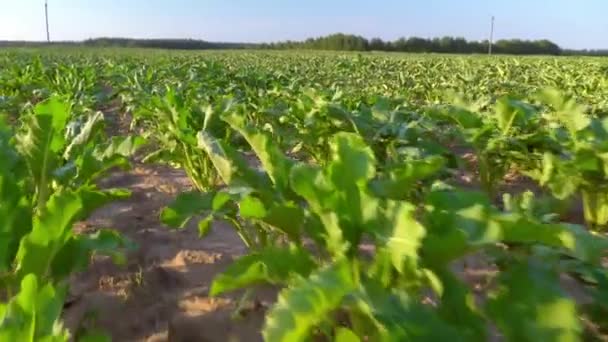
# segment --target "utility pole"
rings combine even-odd
[[[489,41],[488,54],[491,55],[492,53],[493,40],[494,30],[494,24],[495,18],[493,15],[491,18],[491,27]]]
[[[50,43],[50,34],[49,29],[48,12],[48,0],[45,0],[45,13],[46,27],[46,31],[47,43]]]

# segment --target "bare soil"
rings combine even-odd
[[[190,190],[189,181],[183,172],[163,166],[137,165],[133,170],[126,172],[116,172],[100,184],[103,188],[121,187],[129,189],[134,193],[128,200],[113,203],[97,211],[86,221],[79,224],[78,231],[91,232],[101,228],[114,228],[137,244],[137,249],[127,252],[127,265],[115,266],[109,258],[95,257],[88,269],[71,280],[71,294],[65,310],[66,325],[74,334],[87,329],[99,329],[111,335],[113,341],[252,341],[261,340],[260,332],[263,322],[264,306],[254,308],[238,319],[232,319],[238,294],[232,297],[212,298],[207,295],[212,279],[236,257],[245,253],[245,247],[230,227],[220,222],[215,222],[211,233],[201,240],[193,227],[178,231],[163,226],[159,220],[159,211],[180,192]],[[258,299],[266,303],[273,301],[274,291],[270,289],[262,289],[257,292]]]

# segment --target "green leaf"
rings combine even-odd
[[[540,244],[560,249],[564,253],[585,262],[595,263],[599,261],[605,251],[608,250],[608,239],[601,236],[595,236],[581,226],[570,224],[543,224],[530,221],[517,215],[505,214],[497,218],[496,222],[501,228],[504,242],[515,243],[529,243]]]
[[[48,203],[39,216],[34,218],[32,231],[22,239],[16,258],[16,269],[19,279],[30,273],[46,276],[50,270],[50,266],[56,253],[68,242],[72,235],[72,224],[79,219],[83,209],[82,198],[75,193],[67,192],[54,195],[49,199]]]
[[[30,200],[26,194],[26,190],[18,182],[13,175],[3,170],[0,165],[0,273],[7,272],[10,268],[22,237],[31,231],[32,227],[32,210]]]
[[[75,136],[68,140],[69,145],[66,148],[63,154],[63,158],[67,160],[71,160],[74,154],[78,154],[78,150],[82,150],[82,149],[91,139],[102,127],[104,118],[102,112],[96,112],[96,113],[88,117],[87,121],[81,127],[77,127],[80,129]],[[71,124],[78,125],[77,121]]]
[[[575,165],[562,161],[556,156],[550,153],[546,153],[543,155],[542,166],[542,171],[539,178],[540,185],[548,186],[554,196],[560,199],[565,199],[573,195],[577,190],[581,184],[582,178],[576,169]]]
[[[106,229],[102,229],[90,235],[82,235],[74,236],[59,249],[52,261],[51,266],[52,274],[55,279],[61,279],[67,277],[71,274],[86,269],[93,254],[110,256],[116,264],[121,264],[121,261],[125,259],[122,252],[126,249],[135,249],[135,245],[131,242],[120,235],[117,231]]]
[[[121,188],[99,190],[92,186],[82,187],[75,193],[80,197],[82,204],[82,210],[78,216],[78,219],[85,219],[97,209],[112,202],[123,200],[129,198],[131,195],[131,191],[124,189],[119,189]]]
[[[234,176],[237,172],[237,167],[234,162],[230,157],[222,141],[215,138],[209,134],[201,130],[198,135],[199,147],[203,148],[208,155],[223,181],[227,184],[230,185]]]
[[[465,130],[481,128],[483,126],[483,122],[479,114],[470,111],[464,108],[453,106],[451,106],[441,112],[430,113],[439,116],[448,120],[456,122],[460,126]]]
[[[299,164],[292,168],[290,177],[293,190],[299,195],[306,199],[312,210],[318,214],[323,212],[326,208],[330,208],[334,206],[336,192],[334,187],[323,174],[319,168],[304,164]]]
[[[360,342],[361,340],[354,332],[349,329],[340,327],[342,328],[337,329],[336,335],[334,341],[337,342]]]
[[[543,102],[552,106],[555,111],[551,113],[557,120],[567,128],[573,138],[576,139],[576,134],[588,126],[591,121],[584,113],[584,106],[577,104],[573,98],[567,97],[554,88],[548,88],[543,90],[538,94],[538,98]]]
[[[57,277],[69,275],[72,269],[83,267],[88,259],[81,259],[65,256],[59,265],[55,263],[55,258],[61,255],[62,248],[67,248],[75,252],[81,246],[73,246],[73,238],[72,225],[77,221],[85,218],[98,207],[116,199],[125,198],[130,192],[119,190],[97,191],[90,188],[82,188],[75,192],[59,192],[53,195],[39,214],[33,221],[32,231],[22,239],[16,257],[16,268],[18,279],[29,273],[45,276],[52,275]]]
[[[312,274],[307,278],[299,281],[281,292],[277,302],[267,315],[263,333],[264,339],[269,342],[288,341],[303,341],[308,339],[313,328],[328,319],[328,315],[340,307],[345,297],[355,289],[355,283],[351,273],[351,265],[345,261],[339,261]]]
[[[133,136],[121,137],[116,136],[112,137],[108,146],[104,150],[100,152],[100,157],[103,159],[109,159],[116,156],[129,157],[133,156],[140,148],[146,144],[146,140],[140,136]]]
[[[224,120],[230,124],[232,128],[236,129],[247,141],[260,160],[264,168],[275,185],[281,193],[285,193],[289,188],[289,176],[290,170],[294,163],[284,155],[272,139],[268,133],[260,132],[246,124],[244,115],[233,113],[234,114],[224,116]]]
[[[112,340],[110,336],[103,332],[97,331],[87,331],[85,335],[78,338],[78,342],[111,342]]]
[[[262,221],[271,226],[278,229],[287,235],[292,241],[296,242],[300,241],[302,229],[305,221],[304,210],[299,206],[297,204],[288,202],[289,203],[276,203],[269,209]]]
[[[513,126],[522,126],[528,123],[529,119],[537,115],[536,111],[532,106],[517,100],[507,98],[503,98],[497,101],[495,113],[496,111],[498,126],[503,136],[509,135],[510,131]]]
[[[263,219],[267,215],[267,211],[265,207],[263,202],[259,199],[255,197],[251,196],[246,196],[239,202],[240,212],[241,216],[246,219]]]
[[[257,189],[264,189],[268,187],[270,182],[265,179],[247,165],[246,161],[230,146],[225,142],[214,137],[205,131],[198,132],[198,146],[206,152],[218,173],[226,185],[230,185],[243,184],[254,187]]]
[[[371,182],[370,187],[374,194],[380,197],[402,200],[406,200],[413,187],[417,182],[433,176],[445,166],[445,159],[440,156],[431,156],[421,160],[411,160],[405,161],[388,170],[386,177],[382,177]]]
[[[387,210],[387,215],[391,222],[392,231],[386,242],[386,247],[391,256],[393,265],[398,272],[403,273],[407,270],[411,273],[418,270],[419,252],[423,239],[426,234],[425,228],[414,218],[414,213],[416,209],[413,205],[403,202],[392,203],[391,208]]]
[[[67,287],[62,287],[56,288],[49,284],[41,286],[37,277],[33,274],[28,274],[21,280],[20,292],[9,303],[4,309],[4,313],[0,312],[0,340],[5,341],[68,341],[69,334],[58,325],[63,307],[64,299],[67,293]]]
[[[198,226],[199,238],[203,238],[207,236],[211,231],[212,225],[213,216],[209,216],[199,221]]]
[[[364,183],[375,176],[375,159],[373,151],[368,147],[359,135],[350,133],[338,133],[331,138],[330,145],[332,153],[332,161],[329,167],[328,174],[332,181],[339,189],[357,184]]]
[[[508,341],[577,341],[581,339],[581,328],[574,301],[565,296],[559,286],[558,275],[547,267],[527,264],[510,265],[509,271],[502,273],[499,279],[499,287],[497,291],[492,293],[487,305],[488,314],[505,336]]]
[[[184,228],[193,217],[210,211],[216,194],[214,193],[202,193],[195,191],[192,192],[180,193],[172,203],[161,211],[160,217],[162,222],[167,225],[174,228]]]
[[[252,253],[238,259],[225,271],[214,279],[210,291],[210,295],[215,296],[230,291],[248,286],[264,283],[273,284],[283,284],[296,274],[306,278],[313,269],[315,265],[307,251],[298,247],[286,248],[267,247],[259,252]]]
[[[70,106],[61,102],[56,98],[52,98],[37,105],[34,110],[34,114],[24,116],[22,120],[23,126],[21,130],[16,136],[16,146],[21,155],[23,156],[29,171],[34,180],[37,192],[37,202],[38,208],[42,207],[50,195],[50,186],[53,172],[60,163],[60,156],[65,144],[63,132],[70,114]]]
[[[441,320],[440,316],[427,306],[420,304],[417,299],[411,298],[403,292],[397,294],[380,287],[372,280],[364,279],[362,288],[353,295],[356,307],[361,315],[361,319],[366,318],[376,327],[376,332],[371,336],[371,340],[388,341],[466,341],[465,337],[457,326],[453,326]]]
[[[480,192],[474,192],[451,190],[438,190],[431,192],[427,198],[427,205],[428,215],[426,215],[425,225],[427,229],[427,236],[424,241],[423,250],[426,262],[438,265],[447,263],[470,252],[474,249],[498,242],[503,235],[499,225],[491,224],[494,211],[489,202],[487,196]]]
[[[441,282],[442,292],[440,293],[441,303],[438,309],[438,313],[442,319],[454,326],[458,326],[461,333],[468,341],[486,341],[488,338],[487,323],[481,313],[475,302],[475,298],[468,286],[461,281],[451,272],[445,269],[440,269],[436,273]]]

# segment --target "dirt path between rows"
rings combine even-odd
[[[114,228],[135,242],[138,247],[127,254],[127,263],[123,266],[116,266],[108,258],[96,257],[86,271],[73,277],[71,284],[70,300],[65,311],[65,323],[75,335],[79,329],[98,329],[111,335],[113,341],[254,341],[261,340],[260,330],[263,325],[264,309],[258,309],[237,320],[231,318],[237,297],[211,298],[207,295],[212,279],[236,257],[246,252],[241,241],[231,228],[220,222],[214,223],[213,230],[205,239],[200,239],[193,227],[179,231],[171,230],[159,223],[159,210],[174,198],[177,193],[190,190],[189,181],[182,171],[156,165],[136,165],[133,170],[126,172],[116,172],[102,182],[101,188],[122,187],[134,192],[128,200],[113,203],[97,211],[77,228],[82,232],[91,232],[101,228]],[[261,290],[260,299],[273,300],[271,290]]]

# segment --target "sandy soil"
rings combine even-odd
[[[171,230],[160,223],[158,218],[160,209],[174,198],[176,194],[189,189],[189,182],[185,175],[180,171],[161,166],[137,165],[133,170],[126,172],[116,172],[103,182],[102,187],[122,187],[130,189],[133,193],[130,199],[114,203],[98,210],[85,222],[79,224],[79,230],[92,232],[100,228],[114,228],[137,244],[138,248],[127,253],[127,265],[117,267],[108,259],[97,257],[86,271],[73,277],[70,296],[65,312],[66,325],[75,333],[80,329],[99,329],[110,334],[113,341],[252,341],[261,340],[260,331],[263,321],[264,307],[253,310],[237,320],[231,318],[237,297],[211,298],[207,295],[212,278],[220,272],[236,257],[244,253],[245,249],[239,238],[230,227],[220,222],[214,223],[213,230],[205,239],[200,239],[195,229]],[[258,293],[260,300],[273,301],[273,290],[261,289]]]

